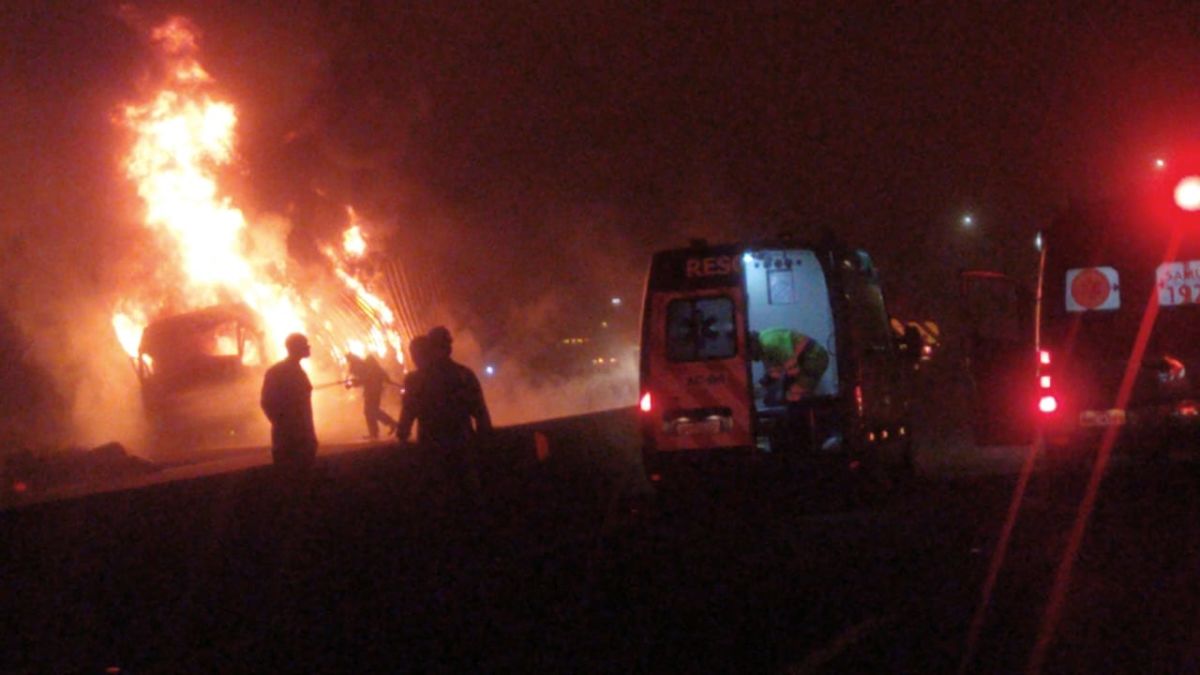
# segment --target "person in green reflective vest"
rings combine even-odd
[[[764,365],[766,372],[761,382],[765,388],[764,402],[768,405],[779,405],[789,402],[795,402],[814,394],[829,364],[829,352],[811,337],[802,333],[784,328],[771,328],[757,333],[758,355]]]

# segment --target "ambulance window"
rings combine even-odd
[[[672,301],[667,307],[667,357],[673,361],[694,361],[727,358],[735,355],[737,351],[734,304],[730,298],[721,296],[693,299],[681,299]]]
[[[773,305],[786,304],[795,304],[797,301],[794,276],[791,268],[783,270],[771,270],[767,271],[768,281],[768,302]]]

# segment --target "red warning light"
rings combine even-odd
[[[1055,412],[1058,407],[1057,399],[1052,395],[1045,395],[1040,398],[1038,405],[1039,410],[1043,413],[1049,414]]]
[[[1042,349],[1039,353],[1039,364],[1049,366],[1051,362],[1051,356],[1050,352]]]
[[[641,411],[645,413],[651,412],[652,408],[652,400],[650,392],[645,392],[640,400],[639,406]]]
[[[1193,212],[1200,210],[1200,176],[1191,175],[1183,178],[1177,183],[1174,192],[1174,197],[1176,205],[1184,211]]]

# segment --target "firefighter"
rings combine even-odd
[[[816,340],[802,333],[783,328],[766,329],[757,335],[758,352],[766,370],[762,383],[766,388],[765,402],[769,405],[796,402],[814,393],[829,364],[829,354]]]
[[[452,339],[448,330],[439,326],[429,332],[423,344],[414,339],[411,347],[418,370],[406,376],[402,416],[396,432],[402,444],[408,442],[414,420],[419,423],[419,443],[426,451],[430,460],[440,467],[443,480],[447,486],[458,486],[475,507],[483,505],[477,458],[479,441],[493,430],[479,380],[471,370],[452,360]]]
[[[347,357],[349,377],[345,384],[347,388],[358,386],[363,387],[363,411],[369,439],[376,441],[379,437],[379,424],[383,423],[391,432],[395,431],[396,421],[380,409],[384,384],[394,384],[384,369],[373,356],[360,357],[348,352]]]
[[[318,443],[315,432],[311,399],[312,385],[300,362],[311,355],[310,344],[304,335],[295,332],[286,338],[287,357],[267,370],[263,381],[260,404],[271,424],[272,456],[275,466],[295,468],[307,468],[311,466],[316,455]]]

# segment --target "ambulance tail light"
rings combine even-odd
[[[641,396],[639,403],[639,408],[641,412],[648,413],[652,411],[653,405],[651,393],[648,391]]]

